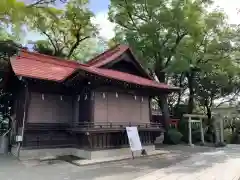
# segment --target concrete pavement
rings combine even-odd
[[[234,180],[238,180],[240,176],[240,145],[228,145],[227,147],[216,149],[210,152],[203,152],[194,154],[189,158],[178,163],[172,166],[157,170],[145,175],[135,179],[136,180],[196,180]]]
[[[28,162],[20,162],[13,158],[5,157],[0,157],[0,179],[9,180],[89,180],[111,180],[115,179],[134,180],[156,180],[160,179],[167,180],[179,179],[182,180],[195,179],[201,177],[203,174],[205,179],[210,179],[213,173],[219,175],[211,179],[230,180],[235,176],[240,175],[240,171],[236,166],[240,167],[239,163],[240,153],[240,146],[235,146],[218,149],[215,149],[203,147],[197,147],[193,148],[184,146],[170,146],[163,149],[170,153],[131,160],[124,160],[120,161],[79,167],[65,162],[57,162],[56,164],[50,165],[45,164],[35,165]],[[236,171],[239,172],[237,175]]]

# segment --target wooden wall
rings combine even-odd
[[[117,93],[119,97],[116,97],[116,92],[106,92],[96,91],[95,94],[94,105],[93,110],[94,108],[94,122],[109,122],[128,123],[130,122],[135,124],[140,123],[150,123],[149,101],[149,98],[145,96],[146,97],[140,96],[136,96],[136,100],[134,96],[134,95],[129,94],[125,93]]]
[[[30,123],[71,123],[73,120],[74,113],[73,112],[73,97],[71,96],[65,96],[67,95],[62,96],[62,100],[60,94],[51,94],[45,93],[43,94],[35,92],[30,92],[29,96],[30,96],[29,106],[27,118],[27,122]],[[44,97],[41,96],[43,95]]]
[[[78,117],[79,117],[78,122],[91,122],[92,120],[92,102],[93,100],[91,92],[87,92],[87,93],[81,95],[79,101],[77,102],[79,107],[78,108],[77,110],[79,114]]]

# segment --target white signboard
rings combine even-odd
[[[138,132],[138,131],[137,127],[126,127],[126,129],[128,137],[130,147],[131,151],[135,151],[142,150],[142,147],[140,139]]]

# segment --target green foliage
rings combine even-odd
[[[231,144],[232,140],[232,133],[230,129],[225,129],[224,132],[224,140],[225,140],[227,144]]]
[[[187,112],[187,106],[184,104],[178,104],[174,107],[173,112],[173,116],[178,118],[181,119],[182,119],[183,114],[186,114]]]
[[[106,50],[108,49],[108,45],[106,41],[105,40],[98,37],[96,38],[91,38],[87,39],[83,42],[81,44],[75,51],[75,52],[72,57],[73,60],[79,61],[83,63],[83,62],[87,62],[89,60],[102,53]]]
[[[210,118],[214,100],[234,94],[239,93],[239,85],[240,81],[239,76],[240,71],[239,67],[239,35],[240,29],[237,27],[229,26],[225,15],[223,12],[215,10],[210,12],[205,9],[210,6],[213,1],[200,1],[164,0],[156,1],[132,0],[128,1],[124,0],[111,0],[109,16],[111,21],[117,24],[116,31],[116,36],[111,42],[124,42],[130,45],[142,60],[145,67],[150,68],[155,74],[161,82],[167,81],[177,86],[183,87],[182,91],[175,96],[171,97],[171,101],[175,101],[175,103],[180,104],[182,97],[189,96],[188,105],[188,112],[192,113],[194,107],[200,107],[207,113]],[[189,94],[184,94],[187,90]]]
[[[167,142],[164,143],[173,144],[178,144],[180,143],[183,136],[177,129],[169,129],[167,132],[167,136],[166,140],[167,138]]]
[[[19,20],[21,23],[26,14],[24,11],[27,10],[25,4],[16,0],[1,0],[0,5],[0,22],[8,24],[11,23],[19,23]]]
[[[239,144],[240,143],[239,132],[238,131],[234,131],[231,136],[230,143],[233,144]]]
[[[142,61],[142,63],[145,67],[150,69],[151,73],[157,77],[160,82],[167,82],[169,75],[173,75],[167,71],[170,64],[174,59],[176,52],[182,41],[186,38],[192,37],[197,40],[203,32],[204,26],[204,16],[206,13],[206,7],[212,2],[208,1],[196,1],[192,0],[188,1],[180,0],[161,0],[157,1],[135,0],[111,0],[109,15],[111,21],[117,24],[116,29],[116,36],[112,41],[119,42],[125,42],[131,46],[131,47]],[[166,128],[168,125],[169,112],[163,112]],[[159,103],[162,107],[168,101],[164,98],[159,98]],[[180,67],[187,67],[186,64]]]
[[[28,6],[33,7],[33,6],[38,7],[40,7],[50,5],[56,5],[56,3],[65,3],[68,1],[66,0],[31,0],[33,1],[29,3]]]
[[[123,40],[127,42],[138,54],[140,56],[144,58],[144,62],[148,67],[152,67],[156,71],[161,71],[167,67],[172,58],[175,53],[176,49],[185,36],[190,35],[197,38],[199,31],[204,25],[201,18],[205,8],[205,3],[198,1],[166,0],[153,1],[135,0],[125,1],[127,0],[111,0],[111,3],[109,15],[111,21],[117,23],[117,32],[116,41]]]
[[[7,32],[5,28],[4,27],[0,27],[0,74],[2,70],[3,71],[7,71],[8,69],[9,58],[13,55],[17,53],[17,47],[21,47],[21,46],[14,42],[13,39],[17,38],[13,35]]]
[[[43,54],[49,55],[53,55],[54,53],[54,51],[51,47],[48,41],[49,40],[39,40],[36,42],[34,42],[33,50]],[[61,56],[65,56],[64,54],[60,54],[62,55],[58,55]]]
[[[90,38],[96,36],[97,32],[97,28],[91,23],[91,18],[93,18],[93,13],[87,8],[88,0],[70,0],[66,5],[65,9],[48,8],[40,9],[36,9],[33,13],[33,17],[29,17],[27,20],[29,27],[39,32],[47,38],[47,41],[42,41],[36,42],[35,49],[36,50],[42,53],[45,53],[61,57],[72,58],[76,55],[75,50],[79,47],[81,43]]]
[[[188,124],[186,120],[182,117],[179,122],[179,124],[178,129],[180,133],[182,133],[183,136],[182,139],[184,142],[188,143]]]
[[[182,135],[182,140],[186,143],[190,142],[189,141],[189,136],[188,121],[186,119],[182,118],[183,119],[180,119],[179,125],[179,129],[178,129],[179,131]],[[199,127],[200,126],[193,126],[192,124],[192,142],[194,143],[201,142],[201,131]]]

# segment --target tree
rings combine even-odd
[[[150,67],[160,82],[166,82],[167,78],[165,70],[173,59],[177,49],[182,40],[187,36],[197,37],[200,33],[200,31],[204,25],[202,22],[203,15],[205,11],[206,6],[212,2],[210,1],[205,1],[165,0],[154,1],[148,0],[111,0],[110,10],[109,14],[110,20],[118,25],[116,30],[117,34],[115,41],[123,40],[129,44],[135,51],[142,59],[146,60],[144,64]],[[165,126],[168,127],[169,112],[168,114],[166,107],[167,102],[166,97],[160,97],[159,103],[162,110],[164,109],[163,113],[165,121]]]
[[[212,63],[214,58],[216,62],[217,61],[228,53],[228,56],[231,50],[231,45],[226,40],[230,40],[226,37],[231,33],[229,28],[225,25],[225,16],[222,12],[214,11],[215,12],[206,13],[201,22],[205,25],[199,31],[198,36],[186,36],[184,40],[182,40],[176,51],[176,53],[173,59],[167,69],[168,72],[180,73],[184,75],[184,78],[187,78],[188,88],[189,92],[188,111],[190,113],[192,113],[194,106],[194,93],[196,85],[195,77],[199,71],[203,70],[201,66],[208,67],[212,67],[208,63]],[[217,55],[220,50],[225,51],[221,54]]]
[[[16,55],[18,51],[18,49],[22,46],[11,40],[16,38],[15,37],[7,32],[4,28],[0,28],[0,131],[0,135],[6,131],[5,126],[6,124],[1,122],[1,121],[5,120],[5,117],[9,116],[10,111],[9,107],[11,107],[12,103],[12,93],[7,90],[5,85],[6,85],[8,78],[7,78],[9,73],[10,67],[9,61],[10,57]]]
[[[15,35],[20,35],[17,37],[20,37],[23,35],[19,33],[25,32],[24,31],[24,27],[26,24],[26,20],[29,19],[33,18],[39,11],[51,13],[52,8],[48,6],[50,2],[53,2],[53,0],[32,0],[34,1],[30,4],[26,4],[23,0],[1,0],[0,3],[0,25],[1,27],[5,26],[12,31]],[[58,1],[60,0],[56,0],[54,1]],[[38,5],[42,4],[41,5],[41,6]]]
[[[202,35],[197,38],[191,37],[185,38],[181,43],[177,50],[177,52],[168,70],[174,72],[183,73],[187,79],[189,92],[188,110],[190,114],[194,108],[194,98],[196,95],[198,101],[204,97],[200,104],[206,107],[209,118],[211,117],[210,108],[212,105],[214,98],[219,97],[221,89],[229,89],[223,94],[220,96],[225,96],[233,92],[236,86],[239,69],[236,65],[236,59],[233,55],[237,52],[239,52],[239,47],[238,42],[234,38],[236,35],[235,30],[226,23],[226,19],[224,14],[220,12],[215,11],[205,15],[204,21],[205,26],[204,26]],[[200,99],[198,95],[200,95]]]
[[[97,38],[90,38],[86,40],[82,43],[81,44],[75,51],[74,56],[73,54],[72,59],[83,63],[84,62],[86,62],[93,58],[102,53],[106,50],[108,49],[108,45],[106,40],[100,37],[95,37]]]
[[[4,27],[0,27],[0,73],[3,72],[8,71],[9,62],[9,58],[17,53],[17,48],[21,47],[21,45],[17,44],[12,40],[17,38],[13,35],[7,32],[5,28]]]
[[[62,3],[66,3],[68,1],[66,0],[32,0],[32,2],[27,6],[31,7],[36,6],[42,6],[40,7],[45,6],[50,4],[54,4],[58,2]]]
[[[20,2],[16,0],[4,0],[0,1],[0,26],[2,27],[7,26],[16,31],[13,31],[16,33],[20,31],[22,23],[24,22],[24,19],[26,15],[30,10],[30,8],[28,9],[23,2]]]
[[[54,56],[64,57],[69,58],[73,58],[76,50],[82,42],[91,37],[94,37],[97,33],[97,28],[91,23],[91,19],[93,16],[93,14],[86,6],[88,2],[87,0],[84,1],[80,0],[70,0],[66,5],[66,9],[62,10],[54,8],[49,8],[48,11],[40,9],[35,11],[34,18],[28,19],[28,25],[33,29],[35,29],[47,38],[47,41],[40,41],[35,44],[35,49],[41,51],[39,52],[50,54]]]

